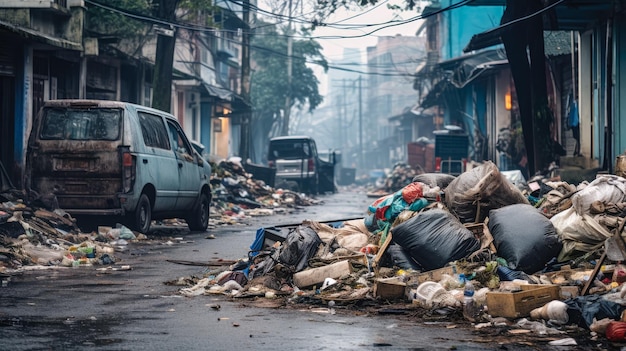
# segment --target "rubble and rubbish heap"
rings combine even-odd
[[[392,309],[398,313],[416,313],[424,318],[448,318],[451,323],[470,323],[476,329],[494,328],[512,335],[531,331],[552,345],[568,345],[605,340],[626,342],[623,331],[626,326],[626,266],[621,263],[626,257],[622,232],[626,215],[626,179],[615,175],[598,175],[595,180],[574,186],[556,179],[532,180],[521,189],[508,180],[492,162],[485,162],[449,181],[449,175],[427,174],[428,184],[414,180],[401,189],[373,201],[362,219],[322,223],[309,220],[288,228],[260,228],[247,256],[227,267],[207,269],[202,277],[175,280],[167,283],[181,286],[179,293],[186,296],[220,294],[275,307],[287,307],[305,304],[317,306],[326,313],[336,313],[337,309],[360,309],[376,306],[379,311]]]
[[[372,185],[368,192],[368,197],[378,197],[392,193],[411,183],[414,177],[419,174],[413,167],[405,163],[396,163],[391,170],[382,178],[376,181],[374,185]]]
[[[274,189],[261,180],[255,179],[253,174],[247,172],[238,159],[233,158],[212,163],[212,177],[211,182],[213,197],[211,205],[211,216],[213,224],[230,224],[237,223],[240,219],[252,216],[259,216],[272,215],[276,213],[286,213],[293,209],[297,209],[303,206],[317,205],[322,202],[304,194],[284,189]]]
[[[129,242],[144,241],[148,240],[147,236],[133,231],[120,224],[113,226],[100,226],[93,232],[82,232],[76,223],[76,219],[58,207],[55,196],[51,195],[28,194],[22,190],[15,189],[6,175],[4,168],[0,167],[1,182],[0,193],[0,275],[5,276],[16,274],[25,269],[41,269],[47,267],[70,267],[100,265],[104,267],[116,263],[115,250],[123,250]],[[209,226],[238,224],[242,218],[283,213],[303,207],[321,203],[321,201],[310,198],[303,194],[272,188],[257,180],[235,160],[224,160],[216,164],[212,164],[212,177],[211,181],[213,196]],[[170,219],[159,222],[168,225],[175,226],[184,224],[184,220]],[[172,239],[160,237],[160,241]]]

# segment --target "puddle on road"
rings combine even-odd
[[[98,347],[122,344],[126,340],[112,335],[112,328],[120,325],[119,321],[112,319],[99,320],[95,319],[79,320],[70,318],[62,319],[34,319],[12,318],[4,319],[0,318],[0,332],[3,340],[0,344],[13,350],[53,349],[65,349],[70,346],[89,346]]]

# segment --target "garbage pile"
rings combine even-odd
[[[409,165],[404,163],[396,163],[389,174],[387,174],[380,184],[376,184],[373,189],[368,192],[368,196],[372,196],[385,195],[396,191],[411,183],[413,179],[419,173]]]
[[[421,175],[426,182],[413,181],[397,191],[372,201],[363,220],[323,223],[308,220],[289,228],[260,228],[247,256],[229,267],[207,271],[203,278],[186,279],[179,293],[186,296],[222,294],[235,298],[281,301],[277,305],[320,304],[333,314],[337,307],[402,304],[408,309],[448,316],[452,320],[467,320],[477,328],[491,327],[517,334],[516,330],[531,330],[540,335],[560,336],[555,345],[576,345],[576,340],[565,336],[573,330],[614,341],[625,341],[626,277],[626,252],[622,235],[626,214],[626,179],[612,175],[598,175],[596,180],[575,185],[545,179],[532,181],[522,190],[507,179],[492,162],[486,162],[450,180],[449,176],[440,174]]]
[[[236,223],[241,219],[250,216],[260,216],[271,215],[275,213],[285,213],[289,209],[297,208],[301,206],[308,206],[321,203],[303,194],[284,189],[274,189],[261,180],[255,179],[253,174],[247,172],[239,160],[232,158],[212,164],[212,177],[211,181],[213,197],[211,206],[212,224],[229,224]]]
[[[109,265],[115,262],[114,252],[118,247],[127,245],[128,241],[146,239],[145,235],[136,236],[131,230],[122,226],[116,228],[106,227],[101,227],[99,232],[83,233],[76,225],[76,221],[64,211],[55,207],[54,198],[46,197],[36,197],[31,201],[27,201],[28,197],[21,190],[11,189],[0,193],[0,275],[28,266],[32,267],[59,266],[70,267],[100,265]]]
[[[0,273],[31,267],[60,266],[69,267],[113,264],[116,260],[114,254],[116,250],[123,250],[129,242],[149,239],[144,235],[133,231],[120,224],[114,227],[100,226],[97,231],[85,233],[76,225],[76,220],[60,208],[54,196],[33,194],[29,196],[23,191],[15,189],[7,180],[0,193]],[[269,215],[300,206],[308,206],[319,202],[304,195],[280,189],[276,190],[255,179],[235,161],[223,161],[213,167],[214,177],[211,181],[214,193],[211,209],[210,225],[237,223],[243,217]],[[159,221],[163,224],[174,226],[181,224],[177,219]]]

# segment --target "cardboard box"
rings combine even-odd
[[[528,284],[526,285],[520,285],[521,291],[511,292],[489,292],[485,295],[489,314],[494,317],[519,318],[529,316],[531,310],[542,306],[551,301],[560,299],[560,290],[558,285],[546,285]]]
[[[397,278],[391,277],[393,278],[388,278],[378,279],[375,281],[374,290],[373,289],[374,296],[379,297],[383,299],[388,300],[404,299],[405,297],[406,283],[401,281]]]

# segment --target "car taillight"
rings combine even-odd
[[[307,165],[308,167],[308,172],[315,172],[315,166],[314,159],[309,157]]]
[[[125,152],[122,156],[122,161],[123,167],[131,167],[133,164],[133,160],[132,156],[129,152]]]
[[[131,191],[133,187],[135,179],[135,159],[130,152],[127,151],[122,153],[122,162],[123,192],[127,193]]]
[[[441,172],[441,157],[436,157],[435,160],[435,171],[437,172]]]
[[[270,168],[274,168],[275,166],[275,162],[270,160],[269,162],[268,160],[268,165]]]

